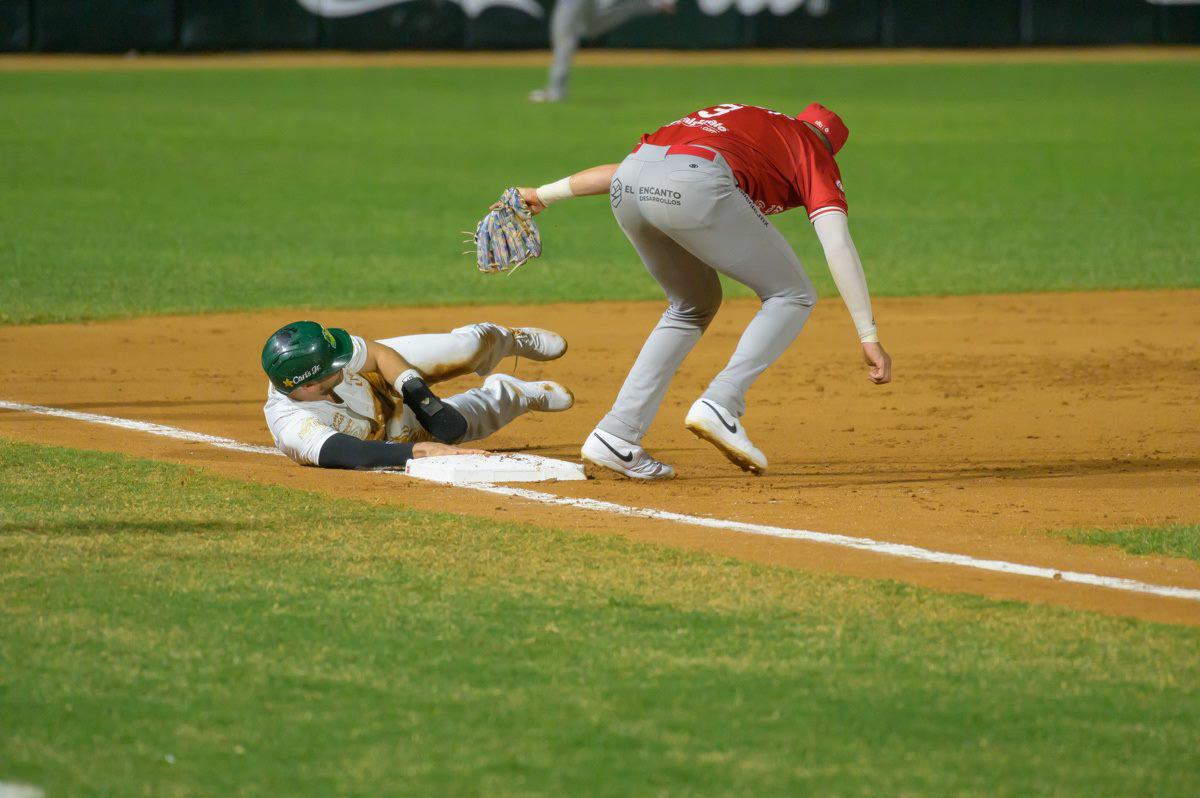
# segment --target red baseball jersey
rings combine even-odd
[[[721,153],[731,168],[739,186],[755,203],[764,214],[774,214],[799,206],[805,207],[811,219],[828,212],[848,210],[838,167],[832,154],[816,134],[793,116],[756,106],[726,103],[697,111],[641,137],[641,143],[656,145],[693,144],[712,148]]]

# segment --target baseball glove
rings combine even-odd
[[[477,265],[480,271],[486,273],[507,272],[515,269],[530,259],[540,256],[542,249],[539,232],[529,207],[516,188],[507,188],[488,213],[478,224],[472,239],[476,247]]]

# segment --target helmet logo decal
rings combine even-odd
[[[328,342],[331,347],[336,347],[336,342],[332,334],[322,325],[321,329],[322,337]]]
[[[290,388],[317,374],[320,370],[320,365],[318,364],[313,366],[306,371],[289,379],[285,379],[283,382],[286,387]]]

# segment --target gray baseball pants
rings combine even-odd
[[[565,97],[572,59],[582,39],[600,36],[637,16],[653,13],[657,8],[655,0],[611,0],[607,3],[600,0],[558,0],[551,15],[550,30],[553,60],[548,79],[547,89],[553,96]]]
[[[799,260],[786,240],[739,188],[725,160],[713,150],[714,160],[683,154],[667,155],[668,147],[644,145],[623,160],[612,181],[610,199],[616,220],[669,300],[669,306],[646,341],[609,412],[598,428],[631,442],[639,443],[654,419],[673,376],[718,311],[722,296],[718,273],[751,287],[763,304],[745,331],[727,365],[713,380],[702,396],[740,417],[745,412],[745,395],[757,377],[789,347],[805,324],[816,301],[816,291]]]

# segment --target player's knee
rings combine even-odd
[[[815,305],[818,298],[814,287],[809,283],[805,285],[798,285],[787,291],[767,298],[762,301],[764,305],[771,304],[794,309],[798,312],[809,312]]]
[[[491,322],[480,322],[452,329],[449,334],[464,336],[472,336],[481,340],[498,340],[503,338],[508,332],[508,328],[503,327]]]
[[[818,300],[818,296],[814,285],[810,280],[806,279],[794,287],[789,293],[795,303],[810,309],[814,307]]]
[[[715,317],[720,305],[719,300],[714,303],[673,303],[669,306],[664,315],[669,321],[690,326],[706,329]]]

